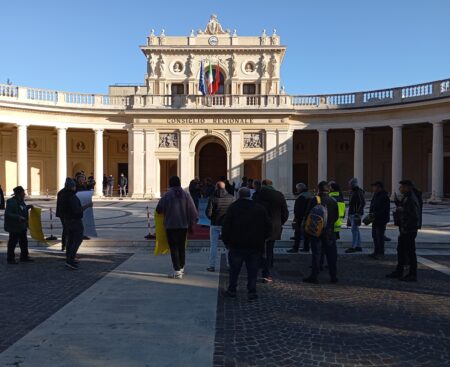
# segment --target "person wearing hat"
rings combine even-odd
[[[394,213],[394,219],[395,223],[399,228],[399,233],[397,251],[397,256],[398,260],[396,270],[391,273],[387,274],[387,278],[397,278],[403,281],[417,281],[417,262],[415,241],[420,224],[420,203],[414,191],[414,184],[409,180],[403,180],[399,182],[400,186],[399,190],[402,195],[401,201],[396,202],[397,207]],[[405,277],[403,274],[406,263],[409,263],[409,272]]]
[[[368,256],[375,259],[381,259],[384,255],[384,247],[386,226],[390,219],[390,201],[388,193],[384,188],[384,184],[380,181],[377,181],[371,184],[373,195],[370,206],[369,215],[371,216],[372,224],[372,237],[374,245],[374,252]]]
[[[82,207],[80,200],[76,195],[76,182],[70,178],[66,178],[65,186],[59,198],[60,202],[60,212],[62,216],[64,224],[64,228],[66,236],[66,267],[75,270],[79,268],[78,262],[75,259],[78,250],[83,240],[83,235],[84,229],[82,219],[84,210],[92,206],[92,202]]]
[[[18,264],[15,258],[15,249],[18,242],[21,250],[20,259],[21,262],[29,262],[33,261],[29,256],[27,235],[28,221],[28,211],[33,205],[26,205],[25,200],[25,191],[22,186],[18,186],[13,189],[14,194],[13,197],[7,200],[5,213],[4,226],[5,231],[9,233],[9,238],[7,246],[7,264]]]

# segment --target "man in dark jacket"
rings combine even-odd
[[[0,184],[0,210],[4,210],[5,208],[5,202],[4,193],[2,188]]]
[[[303,247],[302,252],[309,252],[309,248],[310,244],[309,238],[302,229],[302,223],[305,217],[305,214],[309,204],[309,201],[312,197],[311,193],[308,190],[307,186],[303,183],[298,183],[296,186],[298,196],[295,201],[294,208],[294,226],[295,224],[294,233],[294,247],[286,252],[291,253],[297,253],[299,250],[301,240],[303,237]]]
[[[352,237],[352,246],[346,250],[346,253],[362,252],[360,231],[359,228],[361,224],[361,220],[364,213],[365,201],[364,195],[364,191],[359,187],[357,178],[352,178],[349,182],[349,186],[351,190],[350,195],[348,213],[348,221],[351,227]]]
[[[188,190],[189,188],[189,191],[190,195],[198,211],[199,205],[199,200],[201,196],[201,188],[200,181],[198,177],[196,177],[190,182]]]
[[[239,199],[231,204],[226,214],[223,225],[222,236],[225,245],[229,250],[229,260],[230,266],[229,285],[228,290],[223,293],[224,296],[235,298],[237,287],[239,274],[243,263],[246,263],[248,278],[247,288],[249,300],[257,299],[256,285],[258,269],[260,258],[263,253],[266,239],[271,235],[272,224],[264,207],[252,200],[250,196],[250,189],[243,187],[238,192]]]
[[[64,224],[64,216],[62,208],[63,203],[62,198],[65,188],[62,188],[57,194],[56,213],[56,217],[60,218],[61,223],[62,227],[62,238],[61,251],[65,251],[66,247],[66,232]]]
[[[319,237],[310,236],[312,255],[312,267],[311,274],[308,278],[304,278],[302,282],[317,284],[320,270],[320,265],[321,253],[324,252],[326,256],[330,276],[330,280],[333,284],[337,282],[337,253],[336,240],[334,226],[339,217],[338,206],[336,201],[328,195],[329,191],[328,183],[325,181],[321,181],[318,186],[318,193],[319,201],[316,196],[311,199],[305,215],[306,219],[314,206],[318,205],[320,199],[320,204],[326,207],[327,215],[326,225]]]
[[[29,262],[34,261],[29,257],[27,236],[28,220],[28,210],[33,207],[24,203],[25,191],[21,185],[13,189],[14,195],[13,197],[7,200],[4,221],[4,230],[9,233],[9,238],[7,246],[7,264],[19,264],[15,259],[15,249],[18,242],[21,250],[20,259],[21,262]]]
[[[271,220],[272,226],[271,236],[267,239],[265,255],[262,259],[262,264],[263,270],[262,274],[264,283],[270,283],[273,281],[270,270],[273,266],[273,250],[275,241],[281,239],[282,229],[283,224],[288,220],[289,213],[286,201],[284,195],[280,192],[274,189],[272,185],[272,181],[266,178],[262,183],[262,189],[256,197],[256,202],[264,206],[268,213]]]
[[[374,193],[371,202],[369,213],[373,217],[372,226],[372,236],[374,244],[374,252],[368,256],[376,259],[381,259],[384,255],[384,248],[386,225],[389,221],[390,217],[390,201],[388,193],[384,189],[384,184],[380,181],[376,181],[371,185],[373,193]]]
[[[92,203],[82,206],[80,201],[76,194],[76,183],[70,178],[66,178],[65,185],[60,197],[61,203],[60,209],[64,221],[64,225],[66,232],[66,261],[65,266],[73,270],[78,270],[79,265],[75,258],[79,248],[83,240],[83,236],[84,228],[82,220],[84,210],[92,206]]]
[[[222,180],[216,183],[216,189],[212,196],[209,198],[206,210],[206,216],[211,220],[210,229],[210,247],[209,266],[206,271],[214,272],[216,263],[217,253],[217,249],[224,219],[227,210],[234,200],[234,196],[228,193],[225,188],[225,184]]]
[[[128,179],[122,172],[119,179],[119,190],[120,198],[122,198],[122,196],[127,196]]]
[[[398,262],[396,270],[386,276],[389,278],[397,278],[404,281],[417,281],[417,262],[415,241],[420,224],[420,203],[414,191],[414,184],[409,180],[402,180],[400,183],[400,192],[403,196],[396,209],[394,214],[395,224],[399,226],[399,233],[397,251]],[[408,261],[409,265],[409,274],[403,276],[404,267]]]

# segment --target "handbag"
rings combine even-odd
[[[366,226],[374,222],[375,217],[373,213],[370,213],[364,217],[362,221]]]

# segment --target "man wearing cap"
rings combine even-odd
[[[372,217],[372,236],[374,244],[374,252],[368,256],[375,259],[381,259],[384,255],[384,247],[386,226],[390,218],[390,201],[388,193],[384,189],[384,185],[382,181],[377,181],[371,184],[373,195],[370,206],[369,212]]]
[[[84,229],[82,220],[83,216],[83,211],[92,206],[92,202],[82,207],[80,200],[76,195],[76,182],[70,178],[66,178],[65,185],[60,197],[61,202],[60,207],[61,214],[63,218],[66,235],[66,267],[75,270],[79,268],[78,262],[75,259],[78,250],[83,240],[83,235]]]
[[[14,194],[13,197],[7,200],[5,214],[4,227],[5,231],[9,233],[9,238],[7,246],[7,264],[19,264],[15,259],[15,249],[18,242],[21,250],[20,259],[21,262],[29,262],[34,261],[29,257],[27,236],[28,220],[28,211],[33,205],[26,205],[24,201],[25,195],[25,191],[21,185],[13,189]]]
[[[399,226],[399,233],[397,251],[398,263],[395,271],[387,275],[388,278],[397,278],[403,281],[417,281],[417,262],[415,241],[420,223],[420,203],[414,191],[414,184],[409,180],[401,180],[399,190],[403,197],[400,202],[396,203],[397,207],[394,213],[395,224]],[[409,273],[403,277],[404,268],[407,262],[409,263]]]

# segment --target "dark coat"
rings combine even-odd
[[[296,199],[294,205],[294,214],[295,220],[298,225],[300,225],[305,217],[305,214],[308,208],[309,202],[310,199],[311,201],[312,196],[310,192],[308,191],[302,191]]]
[[[348,213],[349,215],[356,214],[360,214],[361,216],[364,214],[365,200],[364,196],[364,192],[361,188],[357,187],[356,187],[352,189],[349,201],[349,206]]]
[[[206,210],[206,215],[211,221],[211,225],[219,226],[223,225],[224,218],[228,208],[234,201],[234,197],[230,194],[225,190],[216,190],[213,195],[209,198],[208,203]]]
[[[331,197],[326,193],[319,193],[318,195],[320,198],[321,204],[327,208],[327,217],[326,230],[323,231],[321,237],[333,238],[335,234],[334,227],[335,223],[339,217],[339,213],[337,201]],[[315,195],[309,202],[308,208],[305,214],[305,219],[309,214],[309,213],[314,206],[317,205],[317,199]]]
[[[254,250],[262,253],[264,250],[265,242],[269,237],[271,233],[272,225],[266,210],[263,206],[251,200],[245,199],[239,199],[231,204],[227,211],[222,228],[222,239],[227,248],[245,250]]]
[[[6,208],[4,218],[4,228],[6,232],[13,233],[19,233],[23,232],[27,230],[28,222],[28,208],[24,201],[19,200],[15,196],[7,200],[6,204]],[[21,222],[20,217],[26,218]]]
[[[81,220],[83,217],[83,208],[79,199],[74,191],[69,189],[63,189],[59,198],[60,202],[60,218],[64,218],[64,220]]]
[[[65,188],[61,190],[57,193],[56,211],[55,216],[59,218],[63,219],[62,204],[62,197],[64,193]]]
[[[396,210],[397,221],[399,225],[399,229],[400,233],[412,233],[416,232],[419,228],[420,222],[420,203],[417,197],[414,192],[408,192],[403,195],[402,199]]]
[[[414,186],[413,191],[416,196],[418,200],[420,212],[419,219],[419,230],[422,226],[422,219],[423,203],[422,192],[417,189]]]
[[[0,188],[0,209],[5,209],[5,202],[4,193],[1,187]]]
[[[270,238],[267,240],[273,241],[281,239],[282,229],[283,224],[288,220],[289,213],[286,201],[284,196],[281,192],[277,191],[271,187],[264,186],[254,198],[256,202],[264,206],[266,209],[272,224],[272,232]]]
[[[374,194],[372,198],[369,212],[374,215],[374,219],[372,225],[375,226],[381,226],[385,225],[389,222],[390,218],[390,200],[388,194],[384,189]]]

